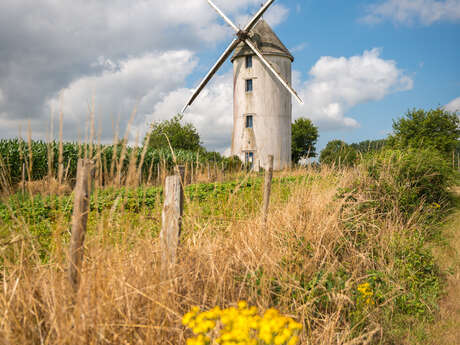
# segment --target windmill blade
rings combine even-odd
[[[249,46],[265,65],[281,83],[296,99],[299,103],[299,104],[303,104],[303,102],[296,92],[288,83],[274,68],[271,64],[263,55],[258,49],[253,42],[249,39],[245,39],[244,42]]]
[[[275,0],[268,0],[265,4],[256,14],[246,26],[244,29],[245,32],[249,32],[255,25],[262,16]]]
[[[196,90],[191,97],[188,102],[182,110],[182,113],[184,113],[186,109],[190,106],[202,90],[211,79],[218,70],[240,42],[240,39],[234,39],[221,56],[205,77],[200,83]]]
[[[235,32],[239,32],[240,30],[223,12],[210,0],[208,0],[208,4],[209,3],[211,7],[213,7],[216,12],[232,27],[235,31]]]

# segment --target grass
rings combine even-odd
[[[432,320],[436,314],[437,302],[442,290],[442,280],[432,255],[426,248],[426,216],[438,211],[422,203],[408,220],[396,209],[379,212],[379,199],[363,190],[347,192],[357,179],[365,181],[365,172],[357,168],[342,170],[324,168],[319,171],[307,169],[278,173],[274,184],[268,220],[265,226],[260,211],[262,198],[260,180],[240,176],[238,182],[190,185],[187,192],[183,231],[177,264],[167,280],[160,274],[158,232],[160,227],[161,193],[156,194],[157,202],[145,203],[145,193],[132,192],[131,197],[120,196],[118,187],[97,193],[92,197],[111,201],[106,208],[93,207],[90,215],[81,285],[77,295],[73,295],[67,278],[67,254],[69,218],[58,202],[53,204],[50,218],[24,217],[28,209],[1,222],[2,288],[0,294],[0,344],[185,344],[185,339],[191,335],[181,324],[181,318],[194,304],[206,309],[217,305],[223,308],[244,300],[262,310],[274,307],[302,323],[301,344],[401,344],[406,323],[411,328],[422,320]],[[47,231],[44,252],[36,229],[42,225]]]

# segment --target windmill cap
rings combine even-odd
[[[259,50],[265,55],[272,55],[283,56],[289,58],[293,63],[294,59],[292,55],[265,20],[261,19],[254,27],[250,32],[250,36],[252,40],[256,45]],[[254,55],[254,53],[249,46],[247,46],[244,42],[240,42],[235,49],[231,59],[232,63],[236,58],[250,55]]]

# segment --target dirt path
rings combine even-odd
[[[446,295],[441,301],[439,318],[435,324],[428,329],[429,338],[425,344],[440,345],[460,345],[460,187],[456,187],[455,192],[458,197],[457,202],[457,209],[455,213],[451,215],[449,220],[444,229],[444,235],[446,239],[446,245],[434,249],[434,253],[442,270],[447,273],[447,281],[448,285]]]

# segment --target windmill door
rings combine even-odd
[[[245,152],[245,163],[249,170],[252,170],[254,166],[254,152],[252,151],[247,151],[249,152]]]

